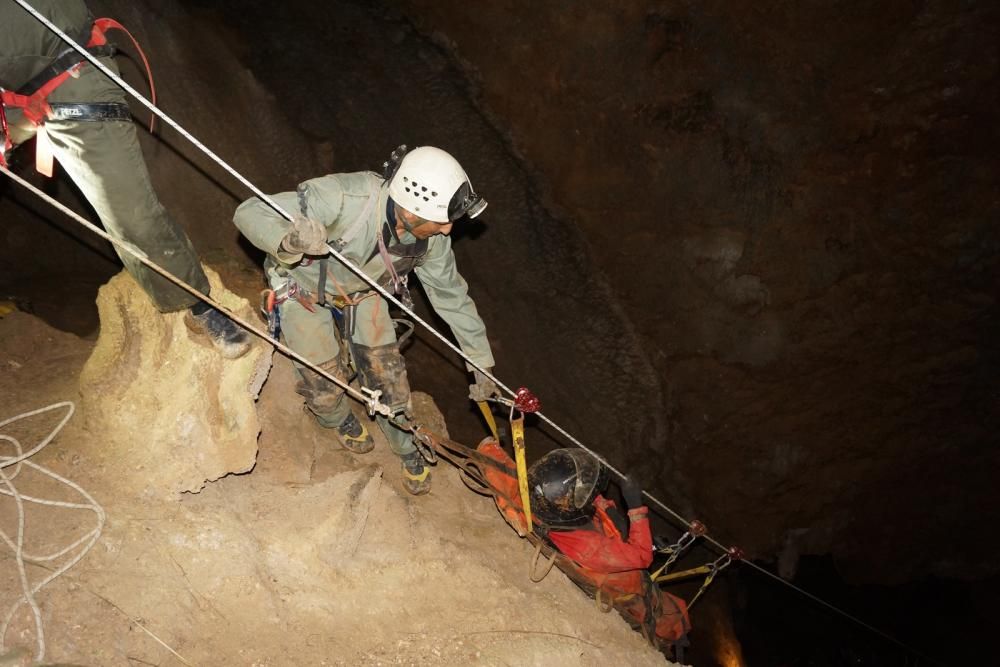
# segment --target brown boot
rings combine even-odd
[[[375,445],[372,438],[363,424],[351,413],[340,426],[336,427],[340,441],[344,448],[356,454],[364,454],[373,450]]]
[[[401,458],[402,466],[402,479],[403,485],[406,491],[413,495],[423,495],[429,492],[431,488],[430,468],[426,464],[423,458],[419,452],[415,451]]]

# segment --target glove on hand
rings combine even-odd
[[[620,487],[623,498],[629,510],[635,509],[645,504],[644,503],[642,489],[638,483],[634,480],[632,476],[628,476],[621,482]]]
[[[325,227],[315,220],[297,214],[293,219],[291,228],[282,240],[281,245],[284,250],[291,253],[314,255],[324,255],[328,253],[327,244],[327,233]]]
[[[480,402],[485,401],[491,397],[500,395],[499,386],[480,371],[475,370],[473,371],[475,383],[469,386],[470,393],[469,394],[470,399],[476,402]],[[492,374],[492,369],[487,369],[486,370]]]

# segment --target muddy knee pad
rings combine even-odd
[[[355,362],[367,388],[382,390],[381,402],[396,412],[408,409],[410,405],[410,391],[405,363],[396,342],[374,347],[354,345]]]
[[[298,368],[299,380],[296,387],[296,391],[305,398],[307,405],[312,412],[318,416],[328,416],[336,412],[341,403],[345,392],[344,388],[307,368]],[[316,366],[346,383],[350,380],[350,371],[342,361],[340,356]]]

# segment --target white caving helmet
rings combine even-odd
[[[404,144],[395,150],[389,160],[383,165],[385,178],[389,181],[388,194],[396,204],[426,220],[441,224],[452,222],[466,215],[473,219],[487,207],[487,202],[474,192],[466,173],[457,160],[444,150],[430,146],[421,146],[409,151]]]

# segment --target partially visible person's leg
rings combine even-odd
[[[286,344],[293,350],[331,375],[346,382],[352,377],[347,362],[342,353],[336,323],[329,309],[316,306],[313,313],[297,301],[289,300],[279,306],[282,333]],[[337,431],[342,445],[347,449],[356,453],[365,453],[373,449],[374,443],[366,428],[352,413],[349,399],[345,398],[344,388],[297,362],[292,363],[299,377],[297,391],[305,398],[306,406],[315,416],[320,425]]]
[[[204,294],[210,293],[210,286],[189,238],[160,203],[152,185],[133,123],[121,121],[49,121],[45,127],[57,159],[96,211],[109,234],[132,245],[150,260]],[[224,315],[144,265],[131,254],[115,247],[125,267],[163,313],[191,307],[192,312],[186,321],[194,331],[207,334],[226,357],[233,358],[243,355],[251,346],[248,334]]]
[[[142,155],[134,124],[122,121],[49,121],[45,127],[58,162],[66,171],[97,213],[109,234],[134,246],[154,262],[203,293],[209,293],[210,287],[193,246],[185,233],[161,205],[154,190]],[[162,312],[171,312],[192,306],[198,299],[145,266],[129,253],[115,248],[128,270]]]
[[[402,410],[410,405],[410,392],[406,370],[386,302],[380,296],[376,295],[362,300],[355,308],[353,330],[351,336],[355,360],[365,386],[382,391],[382,402],[395,409]],[[429,492],[431,483],[430,470],[414,444],[411,432],[393,422],[403,419],[400,414],[391,420],[380,415],[376,417],[376,421],[388,440],[390,448],[401,459],[404,488],[412,494],[419,495]]]

